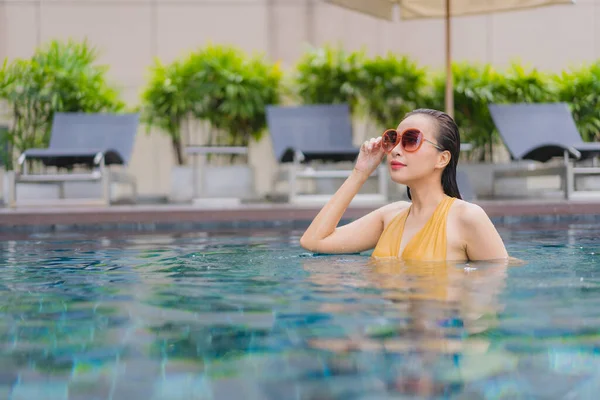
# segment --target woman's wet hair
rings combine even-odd
[[[421,108],[410,112],[404,117],[406,118],[412,115],[427,115],[436,120],[437,128],[437,141],[443,150],[449,151],[451,155],[450,161],[443,171],[441,179],[444,192],[447,196],[462,199],[458,186],[456,178],[457,165],[460,153],[460,136],[458,127],[452,117],[441,111],[431,109]],[[411,199],[410,188],[407,188],[408,199]]]

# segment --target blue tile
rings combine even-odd
[[[68,400],[68,387],[67,382],[57,382],[35,383],[18,384],[14,387],[10,399],[13,400]]]

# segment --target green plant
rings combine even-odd
[[[534,68],[528,68],[513,61],[508,69],[500,75],[495,88],[495,101],[509,103],[533,103],[556,102],[558,98],[557,86],[554,82],[551,74],[540,71]]]
[[[0,98],[8,102],[12,121],[7,138],[16,151],[21,151],[33,147],[47,147],[49,140],[52,120],[55,112],[119,112],[126,106],[119,98],[119,92],[109,85],[106,76],[108,66],[96,64],[98,54],[94,48],[88,45],[87,41],[79,42],[72,41],[62,42],[54,40],[36,50],[30,59],[16,59],[9,63],[7,58],[0,69]]]
[[[480,150],[480,159],[484,160],[491,155],[491,147],[495,139],[493,135],[495,128],[488,109],[488,104],[494,101],[497,88],[500,77],[498,72],[489,65],[485,64],[454,63],[452,66],[453,76],[454,108],[454,117],[461,131],[461,140],[473,144],[474,148]],[[444,110],[446,78],[444,73],[439,73],[432,76],[431,91],[425,103],[429,107]],[[490,145],[488,154],[485,150],[485,144]]]
[[[260,56],[249,57],[236,47],[209,45],[189,54],[186,58],[165,65],[157,61],[151,70],[149,82],[142,95],[143,120],[150,126],[156,126],[170,135],[178,164],[183,165],[181,133],[182,124],[188,119],[194,118],[208,121],[212,128],[209,143],[242,146],[247,146],[252,139],[260,140],[266,126],[266,105],[279,103],[282,74],[278,64],[272,64],[265,61]]]
[[[208,121],[217,132],[211,139],[227,145],[248,146],[251,139],[260,140],[266,127],[266,105],[279,104],[282,73],[278,64],[273,64],[264,60],[262,56],[249,57],[236,47],[211,45],[194,54],[190,59],[196,73],[197,81],[192,85],[200,100],[194,111],[196,117]]]
[[[583,139],[587,141],[600,140],[600,60],[596,63],[568,71],[564,71],[560,74],[556,75],[554,79],[558,87],[558,99],[569,104],[575,121],[581,134]]]
[[[295,66],[295,84],[296,94],[303,104],[332,104],[347,103],[353,113],[357,111],[360,99],[361,91],[360,86],[363,81],[365,56],[364,52],[358,51],[348,53],[341,48],[334,48],[328,45],[321,48],[310,48]]]
[[[365,112],[378,124],[382,127],[396,127],[405,114],[415,108],[421,106],[427,76],[426,69],[419,67],[416,63],[406,56],[398,57],[390,53],[385,57],[377,56],[364,62],[358,81],[361,97],[365,105]]]
[[[189,58],[181,61],[176,60],[170,64],[163,64],[158,59],[150,69],[149,82],[141,94],[142,106],[141,120],[149,127],[154,126],[158,128],[169,135],[178,166],[184,164],[182,144],[181,128],[184,121],[192,115],[199,98],[192,85],[195,79],[196,72]]]
[[[9,139],[9,133],[8,126],[4,126],[0,125],[0,165],[4,166],[6,170],[12,170],[13,166],[12,167],[11,147]]]

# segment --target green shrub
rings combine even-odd
[[[47,147],[49,141],[52,121],[55,112],[117,112],[123,110],[125,105],[119,98],[119,92],[107,82],[106,74],[108,70],[108,66],[96,64],[98,54],[94,48],[88,45],[87,41],[79,42],[72,41],[62,42],[54,40],[38,48],[30,59],[16,59],[9,63],[6,58],[0,69],[0,98],[8,103],[12,121],[7,137],[14,149],[20,152],[33,147]]]
[[[495,128],[488,109],[488,104],[495,100],[499,78],[499,73],[489,65],[485,64],[454,63],[452,67],[453,75],[454,109],[454,117],[460,129],[462,142],[470,142],[476,149],[485,150],[485,144],[491,144],[494,140],[493,133]],[[441,110],[445,109],[445,98],[446,76],[444,72],[432,75],[431,83],[431,92],[426,106]],[[486,152],[482,150],[480,159],[485,160]]]
[[[148,127],[154,126],[169,135],[178,166],[184,163],[181,135],[181,127],[185,120],[192,115],[199,98],[192,85],[195,79],[195,71],[190,62],[176,60],[170,64],[164,64],[156,59],[154,64],[150,69],[149,80],[141,95],[142,110],[141,119]]]
[[[421,68],[407,56],[399,57],[390,53],[385,57],[376,57],[365,61],[358,85],[360,89],[361,100],[364,102],[366,114],[383,128],[395,128],[407,112],[421,106],[423,102],[423,93],[427,80],[427,72],[425,68]]]
[[[198,80],[193,86],[200,98],[200,102],[195,109],[196,117],[206,120],[219,131],[225,132],[226,136],[218,137],[223,145],[247,146],[251,139],[260,140],[266,127],[266,106],[280,103],[280,86],[282,74],[278,64],[273,64],[266,61],[261,56],[249,57],[236,47],[220,46],[208,46],[190,58]]]
[[[600,61],[593,64],[563,72],[555,76],[555,81],[558,87],[558,99],[569,104],[574,118],[581,134],[584,140],[589,141],[600,140]]]
[[[170,135],[179,166],[183,164],[181,133],[181,125],[188,117],[208,121],[214,130],[209,140],[210,144],[223,144],[241,146],[247,146],[251,139],[260,140],[266,126],[266,106],[270,104],[278,104],[280,100],[280,85],[282,77],[278,64],[271,64],[258,56],[250,57],[235,47],[210,45],[191,53],[184,59],[165,65],[157,61],[150,73],[149,82],[142,95],[143,119],[149,126],[156,126]]]
[[[524,66],[513,62],[508,69],[499,75],[495,95],[494,101],[500,103],[539,103],[554,102],[558,101],[558,97],[557,86],[553,79],[553,75],[548,73],[542,72],[534,68],[527,68]]]
[[[352,113],[356,113],[360,100],[361,90],[360,86],[363,81],[365,56],[364,52],[358,51],[349,53],[342,49],[326,46],[322,48],[312,48],[306,52],[295,66],[294,75],[294,91],[302,104],[334,104],[345,103],[349,105]]]
[[[419,106],[445,110],[445,73],[421,68],[407,57],[390,54],[386,56],[367,57],[363,51],[346,52],[342,49],[326,46],[311,49],[302,57],[294,72],[294,87],[298,100],[303,104],[322,104],[349,103],[354,115],[366,113],[370,119],[383,127],[394,127],[407,112]],[[600,62],[558,74],[552,74],[514,62],[504,70],[497,70],[487,64],[457,62],[453,64],[454,116],[460,128],[462,140],[473,144],[480,160],[491,160],[493,143],[499,143],[499,138],[488,108],[490,103],[535,103],[563,101],[569,103],[575,120],[584,140],[600,140]]]

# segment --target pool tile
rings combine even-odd
[[[257,400],[270,399],[273,397],[268,397],[260,388],[258,380],[247,378],[224,378],[211,381],[211,399],[218,400],[225,400],[242,398],[245,400]],[[285,396],[279,398],[295,399],[293,392],[288,391]]]
[[[549,373],[548,371],[543,371],[535,370],[527,371],[523,370],[514,373],[506,374],[467,385],[465,392],[482,395],[486,398],[541,398],[548,399],[555,398],[559,399],[568,398],[572,392],[574,388],[578,387],[587,382],[587,377],[583,376],[572,376]]]
[[[15,371],[2,371],[4,372],[0,372],[0,386],[6,386],[10,387],[15,383],[17,382],[18,376],[17,372]]]
[[[138,400],[136,399],[144,400],[152,398],[154,391],[151,382],[155,379],[149,378],[145,380],[141,379],[136,381],[130,381],[125,378],[119,380],[112,392],[111,400],[117,400],[121,399],[128,400]],[[165,400],[168,398],[164,397]]]
[[[163,364],[162,369],[165,376],[175,375],[180,374],[200,374],[204,371],[204,367],[202,363],[196,360],[184,360],[170,359]]]
[[[42,382],[36,383],[32,382],[30,383],[18,384],[13,387],[10,399],[13,400],[30,400],[34,399],[53,400],[68,400],[68,387],[67,382]]]
[[[69,400],[102,399],[104,400],[109,398],[111,392],[112,380],[103,376],[99,376],[99,377],[87,379],[88,380],[78,379],[69,383]]]
[[[175,374],[163,379],[156,381],[154,385],[154,395],[145,399],[160,400],[183,400],[192,399],[197,400],[212,399],[209,383],[201,376],[196,374]]]
[[[9,397],[13,389],[12,385],[0,385],[0,399],[9,399]]]
[[[332,377],[326,380],[315,380],[311,379],[297,380],[272,381],[262,383],[260,387],[265,396],[258,398],[271,400],[284,399],[356,399],[367,394],[371,395],[386,393],[388,388],[385,382],[381,379],[374,377],[355,375],[348,376],[338,376]]]

